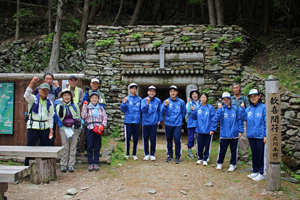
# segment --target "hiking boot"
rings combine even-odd
[[[139,158],[135,155],[132,156],[135,161],[139,160],[137,159]],[[149,159],[148,158],[148,160],[149,160]]]
[[[189,153],[188,156],[189,159],[194,159],[194,157],[192,153]]]
[[[203,161],[203,166],[207,166],[208,165],[207,161]]]
[[[259,175],[259,173],[253,173],[248,175],[247,174],[248,178],[252,179]]]
[[[150,156],[151,161],[155,161],[156,160],[155,156]]]
[[[180,158],[181,157],[176,157],[175,160],[175,164],[180,164],[181,163]]]
[[[234,171],[236,167],[234,165],[230,164],[229,167],[228,171],[231,172],[233,172]]]
[[[148,161],[150,157],[151,156],[147,155],[143,158],[143,160]]]
[[[89,164],[88,166],[88,170],[91,171],[93,171],[94,167],[93,169],[93,164]]]
[[[99,169],[99,164],[93,164],[93,169],[96,171],[100,170]]]
[[[251,179],[255,181],[257,182],[261,181],[266,179],[267,178],[263,175],[260,174],[254,178]]]
[[[71,173],[75,172],[74,171],[74,167],[73,166],[69,166],[68,171]]]
[[[216,169],[219,170],[223,169],[222,168],[222,164],[217,164],[217,165]]]
[[[173,157],[169,156],[166,160],[166,162],[170,162],[173,161]]]
[[[202,164],[203,161],[201,160],[199,160],[195,163],[199,165]]]
[[[62,166],[61,168],[61,172],[64,173],[68,172],[67,171],[67,167],[66,166]]]

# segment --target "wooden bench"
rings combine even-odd
[[[8,188],[8,183],[12,183],[17,181],[29,175],[30,175],[31,171],[29,166],[2,166],[4,165],[0,166],[0,200],[3,200],[7,198],[4,195]]]
[[[31,173],[30,178],[31,182],[35,184],[46,183],[50,182],[52,177],[54,180],[56,177],[56,158],[62,154],[64,147],[40,146],[0,146],[0,156],[21,157],[29,157],[29,164],[31,168]]]

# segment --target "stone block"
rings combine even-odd
[[[298,126],[300,126],[300,120],[298,119],[290,119],[291,124]]]
[[[299,111],[300,109],[300,105],[292,105],[291,108]]]
[[[236,72],[232,70],[225,70],[227,69],[223,70],[219,73],[224,74],[236,74]]]
[[[289,109],[291,107],[289,103],[285,102],[281,102],[281,108],[283,111]]]
[[[212,65],[208,65],[204,67],[205,70],[212,71],[221,70],[224,69],[220,66],[216,65],[210,66]]]
[[[284,117],[289,119],[290,118],[295,118],[296,115],[294,111],[287,111],[284,113]]]
[[[291,98],[289,101],[290,104],[300,104],[300,98],[298,102],[298,98]]]
[[[298,130],[293,130],[291,129],[287,131],[286,134],[290,136],[294,136],[298,134],[297,133],[300,131]]]

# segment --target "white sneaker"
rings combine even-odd
[[[207,161],[203,161],[203,166],[207,166],[208,165]]]
[[[155,161],[156,160],[155,156],[150,156],[151,161]]]
[[[260,174],[258,175],[254,178],[251,179],[258,182],[266,179],[267,178],[263,175]]]
[[[131,156],[133,157],[133,159],[137,161],[138,159],[139,158],[135,155]]]
[[[217,165],[216,169],[219,170],[223,169],[222,168],[222,164],[217,164]]]
[[[147,155],[143,158],[143,160],[148,161],[150,157],[151,156]]]
[[[125,155],[125,157],[128,161],[129,157],[129,156]]]
[[[199,160],[195,163],[199,165],[202,164],[203,160]]]
[[[248,175],[247,174],[248,178],[252,179],[259,175],[259,173],[253,173]]]
[[[230,164],[229,167],[228,171],[231,172],[233,172],[234,171],[236,167],[234,165]]]

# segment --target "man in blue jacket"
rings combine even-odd
[[[144,154],[145,156],[143,160],[147,160],[151,159],[152,161],[156,160],[155,156],[156,142],[157,131],[157,127],[160,123],[162,120],[162,115],[160,111],[161,104],[161,100],[159,98],[155,97],[156,93],[156,87],[150,85],[147,92],[148,96],[142,100],[142,107],[141,105],[142,113],[142,128],[144,148]],[[149,136],[150,138],[151,145],[150,150],[150,156],[149,153]]]
[[[126,153],[125,157],[129,160],[129,156],[130,144],[131,136],[133,136],[133,151],[132,156],[134,160],[138,160],[138,158],[136,154],[137,152],[137,148],[139,132],[140,118],[141,120],[140,114],[141,116],[141,103],[142,99],[137,94],[136,96],[138,86],[136,83],[132,83],[129,85],[130,93],[131,93],[129,96],[125,97],[120,107],[122,112],[125,113],[124,123],[125,137],[125,143]]]
[[[166,162],[170,162],[173,161],[173,139],[174,137],[175,147],[175,163],[177,164],[181,163],[180,159],[181,155],[181,135],[182,121],[185,117],[186,111],[185,102],[181,99],[177,97],[178,93],[178,89],[175,85],[171,85],[173,86],[170,86],[169,91],[170,96],[169,98],[165,100],[161,106],[161,111],[164,116],[165,131],[167,143],[168,158],[167,158]]]
[[[238,140],[243,130],[242,122],[239,115],[239,108],[231,104],[231,97],[229,93],[225,92],[222,95],[222,100],[224,104],[223,106],[219,102],[217,112],[215,116],[212,121],[212,126],[214,130],[217,126],[218,121],[220,121],[220,141],[219,154],[217,162],[217,169],[222,169],[222,165],[225,157],[228,146],[230,143],[231,154],[231,158],[229,167],[228,171],[234,171],[236,167],[237,158]]]

